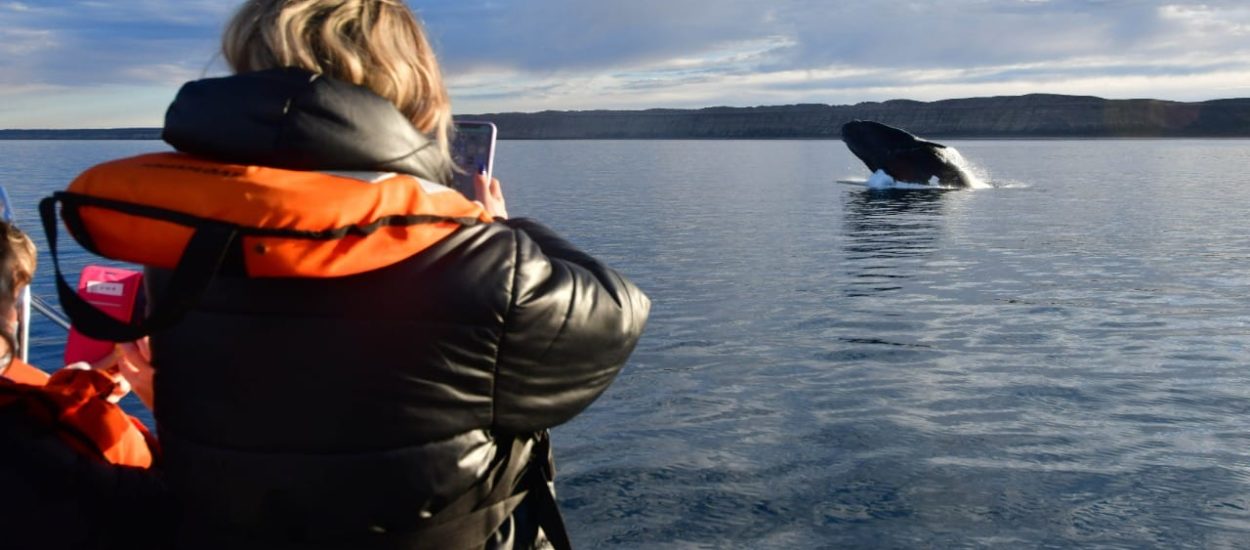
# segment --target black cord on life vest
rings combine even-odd
[[[572,545],[564,520],[551,486],[554,479],[554,467],[551,461],[550,433],[545,430],[539,434],[526,477],[529,485],[529,496],[533,499],[539,525],[556,550],[572,550]]]
[[[132,341],[169,327],[182,319],[186,313],[195,307],[220,269],[228,250],[237,237],[238,229],[224,224],[202,224],[196,228],[174,271],[161,299],[150,315],[128,324],[111,317],[88,302],[65,280],[60,266],[57,242],[56,203],[64,202],[62,214],[69,227],[82,226],[75,205],[56,195],[40,201],[40,214],[53,263],[59,301],[75,328],[84,335],[94,339],[117,342]]]
[[[235,242],[243,236],[264,236],[324,240],[340,239],[350,235],[366,236],[384,227],[450,222],[470,227],[481,222],[477,219],[420,214],[385,216],[367,224],[346,226],[317,231],[280,228],[245,227],[156,207],[67,192],[57,192],[40,202],[40,215],[53,261],[58,295],[62,307],[70,318],[74,328],[90,338],[116,342],[131,341],[172,326],[196,306],[209,285],[222,269]],[[130,324],[123,323],[102,312],[78,295],[75,289],[66,282],[60,269],[57,242],[57,202],[63,205],[61,216],[72,234],[84,248],[101,256],[77,210],[83,206],[109,209],[121,213],[165,221],[191,228],[194,232],[183,252],[161,299],[151,314]]]

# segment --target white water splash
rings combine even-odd
[[[982,168],[966,160],[958,150],[952,147],[946,147],[940,150],[939,154],[942,155],[945,161],[956,166],[966,174],[969,185],[968,187],[974,189],[981,189],[994,187],[987,182],[988,179]]]
[[[898,181],[893,178],[883,170],[878,170],[864,183],[867,187],[875,189],[958,189],[957,187],[941,185],[935,176],[931,178],[929,183],[919,183],[902,181]]]
[[[957,167],[965,173],[968,184],[967,188],[974,189],[984,189],[994,187],[987,180],[985,173],[980,167],[968,161],[955,149],[951,147],[946,147],[938,150],[944,161]],[[942,185],[936,176],[931,177],[928,182],[912,182],[896,180],[882,170],[878,170],[864,183],[867,187],[881,189],[961,189],[965,187]]]

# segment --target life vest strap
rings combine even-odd
[[[506,460],[496,464],[485,478],[495,480],[492,489],[485,499],[486,504],[474,507],[481,497],[470,491],[453,501],[433,518],[431,524],[406,535],[404,546],[420,550],[448,548],[475,547],[494,534],[505,521],[524,503],[529,502],[538,525],[556,550],[571,550],[572,546],[561,514],[549,484],[552,478],[550,434],[544,429],[533,437],[515,437]]]
[[[198,223],[161,298],[150,315],[138,317],[134,323],[125,323],[110,316],[88,302],[65,280],[59,262],[56,220],[56,203],[64,203],[63,215],[69,227],[82,226],[75,207],[62,192],[41,200],[39,207],[41,218],[54,268],[58,297],[63,308],[79,332],[93,339],[118,342],[136,340],[146,335],[168,328],[183,318],[185,314],[196,306],[219,270],[231,246],[238,236],[237,228],[221,223]],[[90,249],[91,245],[88,240],[83,245]]]
[[[69,192],[59,191],[50,196],[66,206],[62,214],[67,225],[71,226],[75,237],[87,248],[100,255],[91,242],[89,233],[82,224],[76,213],[77,208],[86,206],[106,209],[125,214],[168,222],[188,227],[199,227],[213,224],[230,225],[238,230],[241,236],[256,237],[278,237],[314,240],[334,240],[352,236],[367,236],[384,227],[398,227],[445,222],[452,222],[464,226],[471,226],[483,223],[481,218],[470,216],[446,216],[434,214],[405,214],[384,216],[366,224],[355,224],[315,231],[272,227],[248,227],[235,225],[163,208]]]
[[[90,338],[108,341],[129,341],[171,327],[197,306],[209,285],[219,274],[242,274],[248,276],[341,276],[366,271],[419,251],[457,228],[490,222],[461,198],[448,202],[445,197],[431,209],[415,211],[392,208],[389,213],[366,221],[326,227],[309,226],[297,227],[266,225],[262,218],[251,223],[210,218],[161,206],[104,197],[95,194],[62,191],[40,201],[40,214],[51,252],[60,302],[77,330]],[[58,202],[62,205],[60,214],[71,235],[90,253],[172,270],[171,279],[151,314],[128,323],[117,320],[91,305],[65,280],[60,266],[56,226]],[[96,236],[92,230],[102,226],[101,216],[119,216],[144,222],[129,227],[129,231],[147,232],[138,236],[117,228]],[[342,256],[337,241],[347,241],[361,246],[355,256]],[[219,182],[197,182],[202,188]],[[328,265],[323,274],[317,270]]]
[[[551,485],[555,475],[552,457],[549,431],[545,430],[539,433],[530,468],[526,475],[527,482],[530,486],[530,496],[533,500],[538,523],[546,536],[556,550],[572,550],[572,546],[562,514],[559,508]]]

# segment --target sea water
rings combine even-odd
[[[711,547],[784,548],[1246,547],[1250,537],[1250,141],[1235,140],[952,141],[993,188],[960,191],[875,189],[837,184],[870,175],[839,141],[652,141],[500,142],[496,165],[512,215],[535,217],[636,281],[655,301],[646,335],[615,384],[581,416],[553,430],[559,474],[558,491],[575,544],[587,548]],[[95,161],[165,148],[158,142],[0,142],[0,177],[42,249],[36,292],[55,301],[48,255],[35,220],[35,203]],[[64,335],[45,322],[36,325],[33,360],[45,368],[57,364]],[[71,274],[93,258],[74,248],[63,262]]]

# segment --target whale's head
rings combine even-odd
[[[954,160],[958,156],[948,151],[947,146],[918,138],[903,130],[873,121],[855,120],[842,125],[842,137],[849,150],[872,171],[883,170],[897,181],[928,183],[935,176],[943,185],[961,187],[969,185],[967,176]]]

